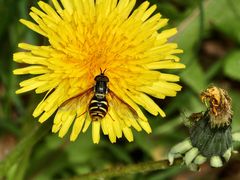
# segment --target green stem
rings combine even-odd
[[[168,160],[161,160],[159,161],[154,161],[142,163],[134,164],[125,166],[121,166],[105,170],[98,172],[85,174],[77,177],[74,177],[68,180],[79,180],[101,179],[119,176],[122,176],[128,174],[142,173],[144,172],[158,170],[163,170],[168,168],[171,167]],[[183,162],[181,158],[175,160],[173,166],[181,164]]]
[[[23,154],[22,157],[19,162],[18,161],[17,167],[13,174],[13,178],[8,180],[24,180],[25,174],[27,173],[26,171],[28,167],[29,163],[29,161],[32,149],[30,149],[26,150]]]
[[[41,125],[41,127],[37,127],[24,138],[18,144],[12,151],[4,160],[0,162],[0,178],[6,175],[6,174],[13,165],[17,162],[19,162],[20,158],[21,158],[25,151],[31,149],[43,136],[47,134],[47,133],[50,129],[50,123],[46,123],[45,125]]]

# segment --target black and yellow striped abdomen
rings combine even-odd
[[[94,95],[90,102],[89,107],[89,113],[92,120],[95,121],[103,119],[107,113],[108,109],[108,103],[106,99],[106,97],[105,97],[101,99],[98,98]]]

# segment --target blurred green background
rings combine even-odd
[[[81,174],[98,171],[108,168],[147,161],[165,159],[169,148],[188,136],[188,130],[183,124],[184,119],[193,112],[199,112],[205,109],[199,99],[199,93],[210,84],[220,86],[228,91],[233,101],[234,118],[233,123],[233,130],[240,130],[240,12],[240,0],[165,0],[148,0],[153,4],[157,4],[159,13],[170,19],[168,28],[178,26],[179,33],[171,40],[178,43],[180,48],[185,51],[181,58],[183,63],[188,67],[184,70],[176,71],[181,77],[182,90],[175,98],[167,98],[159,103],[167,114],[167,118],[153,117],[147,114],[153,130],[152,134],[134,132],[135,142],[129,143],[124,139],[118,140],[116,144],[111,144],[107,138],[102,136],[99,146],[92,143],[90,130],[83,134],[73,143],[68,140],[68,136],[63,139],[58,138],[56,134],[49,133],[31,137],[31,133],[36,131],[39,124],[31,115],[34,109],[42,97],[32,92],[21,95],[14,94],[19,82],[27,77],[14,76],[11,71],[20,65],[12,62],[12,54],[17,51],[17,42],[25,42],[38,45],[46,43],[46,40],[19,23],[20,18],[30,19],[28,15],[31,6],[37,6],[37,0],[0,0],[0,128],[0,162],[4,159],[10,151],[15,152],[9,159],[7,168],[0,163],[0,177],[7,170],[7,179],[35,179],[39,180],[77,177]],[[113,179],[147,179],[151,180],[166,179],[217,179],[221,177],[232,178],[240,177],[239,159],[232,159],[228,165],[219,169],[212,169],[204,164],[202,171],[197,173],[192,173],[183,166],[174,167],[163,171],[157,171],[141,174],[129,175]],[[139,0],[137,4],[144,2]],[[19,147],[20,141],[23,145]],[[20,153],[16,153],[18,149]]]

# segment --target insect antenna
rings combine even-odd
[[[106,69],[103,70],[103,72],[101,68],[100,67],[100,71],[103,76],[106,71]]]

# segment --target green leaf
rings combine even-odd
[[[190,86],[192,90],[193,90],[197,93],[198,93],[204,89],[206,88],[207,84],[206,77],[198,61],[194,60],[193,61],[193,62],[189,64],[187,69],[181,74],[181,78],[182,77],[184,82]]]
[[[240,110],[240,103],[239,105],[240,99],[240,95],[239,90],[231,90],[229,94],[232,99],[232,106],[233,114],[233,118],[232,122],[233,121],[232,125],[233,131],[240,130],[240,113],[239,108]]]
[[[240,26],[239,20],[240,18],[240,10],[239,1],[237,0],[228,0],[226,1],[226,5],[224,8],[224,14],[217,17],[222,17],[220,18],[215,18],[215,20],[213,22],[216,27],[225,34],[233,39],[238,42],[240,42],[240,30],[239,32]]]
[[[39,127],[35,126],[36,128],[31,130],[33,131],[31,132],[19,142],[15,148],[5,159],[0,162],[0,179],[5,176],[8,171],[21,157],[24,152],[31,149],[44,135],[46,135],[50,128],[50,124],[49,122]]]
[[[238,6],[236,5],[240,3],[240,0],[231,1],[221,0],[210,0],[204,2],[204,10],[203,14],[204,20],[203,24],[204,28],[200,27],[201,25],[201,19],[199,14],[199,10],[197,9],[187,18],[182,22],[178,28],[179,32],[175,37],[174,41],[178,43],[179,47],[184,50],[184,54],[181,55],[182,63],[186,64],[186,68],[182,74],[182,80],[193,89],[197,93],[202,89],[206,87],[207,79],[198,62],[196,56],[198,52],[199,43],[202,32],[199,31],[204,30],[204,34],[205,33],[210,30],[213,24],[219,28],[223,27],[228,30],[229,34],[236,30],[239,34],[239,20],[238,15],[240,11]],[[225,24],[230,24],[233,20],[233,25],[229,27],[229,26]],[[239,35],[236,36],[239,37]]]
[[[225,59],[224,73],[229,77],[236,80],[240,80],[240,71],[239,73],[240,67],[240,50],[236,51],[235,51],[229,54]]]

